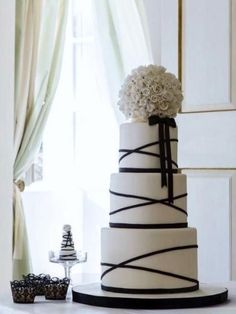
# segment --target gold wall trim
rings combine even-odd
[[[183,31],[182,27],[183,19],[182,13],[183,9],[183,4],[182,0],[178,0],[178,78],[181,83],[182,83],[182,41]]]
[[[222,104],[221,108],[212,109],[205,103],[204,108],[197,110],[196,111],[194,107],[189,109],[188,111],[184,110],[184,112],[182,106],[181,107],[179,113],[183,114],[194,113],[200,113],[221,112],[236,111],[236,38],[235,34],[236,24],[236,0],[229,0],[231,13],[230,20],[230,55],[229,57],[231,69],[230,70],[230,104]],[[183,88],[184,82],[184,74],[183,76],[184,68],[184,24],[185,4],[185,0],[178,0],[178,76]]]
[[[236,22],[236,0],[231,0],[231,67],[232,65],[231,72],[231,100],[233,104],[236,102],[236,40],[235,36]]]
[[[213,110],[204,110],[200,111],[202,110],[196,111],[184,111],[184,112],[182,111],[179,113],[184,114],[188,114],[203,113],[208,113],[219,112],[223,112],[236,111],[236,109],[215,109]]]

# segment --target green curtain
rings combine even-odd
[[[27,233],[20,191],[22,186],[21,177],[24,173],[31,165],[39,149],[41,143],[43,131],[50,111],[53,99],[59,79],[64,43],[65,32],[69,0],[16,0],[15,65],[15,106],[14,111],[15,115],[14,144],[14,172],[13,225],[13,278],[16,279],[31,271],[30,259],[28,247]]]

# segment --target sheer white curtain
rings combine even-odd
[[[123,117],[118,110],[116,104],[119,90],[125,76],[129,74],[131,70],[141,65],[153,63],[152,51],[150,42],[148,26],[146,18],[146,14],[143,0],[101,0],[99,1],[93,1],[94,30],[96,34],[97,53],[103,64],[104,74],[107,83],[106,86],[110,99],[111,104],[115,111],[118,121],[122,121]]]
[[[30,220],[37,218],[40,226],[48,225],[42,237],[42,244],[39,249],[41,253],[39,258],[34,260],[35,270],[56,272],[47,261],[46,250],[59,247],[62,223],[71,223],[76,250],[83,249],[88,251],[88,262],[83,265],[83,273],[100,273],[100,228],[109,224],[109,182],[111,173],[117,171],[118,161],[119,122],[124,119],[117,109],[118,92],[125,75],[133,68],[143,64],[151,63],[152,59],[142,0],[114,0],[110,1],[100,0],[74,0],[72,5],[66,38],[66,50],[61,80],[55,100],[54,110],[49,120],[44,141],[44,182],[36,185],[29,191],[24,199],[28,207],[38,202],[32,199],[32,195],[43,202],[44,206],[39,217],[39,211],[35,210],[36,216],[28,209],[28,215]],[[50,201],[48,205],[42,190],[37,192],[37,188],[43,188]],[[31,233],[37,233],[37,227]],[[56,142],[54,134],[58,134]],[[34,250],[31,238],[31,246]]]
[[[94,38],[93,47],[94,53],[93,59],[96,64],[95,69],[97,69],[96,77],[97,83],[97,90],[101,97],[96,97],[97,101],[90,104],[91,112],[84,121],[88,128],[94,128],[89,141],[91,150],[87,156],[87,149],[83,149],[84,160],[78,152],[79,164],[78,175],[82,175],[81,185],[86,193],[86,198],[84,204],[84,245],[87,249],[91,258],[85,269],[88,272],[100,271],[100,232],[100,228],[104,226],[108,226],[109,220],[109,188],[110,174],[117,171],[118,167],[118,158],[119,124],[124,119],[117,107],[118,93],[124,78],[134,68],[140,65],[152,63],[152,57],[143,1],[137,0],[99,0],[101,1],[91,0],[91,27]],[[88,141],[83,135],[88,133],[81,130],[80,135],[81,141]],[[87,110],[86,105],[83,101],[81,105],[81,110]],[[90,183],[86,186],[83,182]],[[91,172],[87,170],[91,167]],[[85,163],[89,166],[84,167]],[[91,182],[93,186],[91,190]],[[88,164],[88,157],[90,161]]]

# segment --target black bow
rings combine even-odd
[[[149,125],[154,125],[158,124],[159,126],[159,139],[160,157],[161,179],[161,183],[162,187],[167,185],[168,189],[168,199],[170,203],[174,203],[173,194],[173,183],[172,160],[171,151],[170,138],[169,127],[177,128],[176,127],[176,123],[174,119],[172,118],[162,118],[156,115],[154,115],[149,117]],[[168,176],[168,185],[167,182],[167,174]],[[167,160],[167,164],[166,166],[166,162]]]
[[[174,128],[176,128],[176,123],[174,118],[162,118],[156,115],[153,115],[148,118],[149,121],[149,125],[154,125],[159,123],[162,124],[166,124]]]

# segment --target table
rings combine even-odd
[[[121,313],[128,314],[133,314],[137,313],[144,314],[156,313],[161,314],[225,314],[231,314],[236,313],[236,281],[222,284],[216,284],[217,286],[221,286],[229,288],[229,301],[224,304],[212,307],[191,309],[163,310],[139,310],[117,309],[106,308],[89,306],[69,301],[47,301],[42,297],[36,297],[34,304],[16,304],[12,302],[10,291],[8,295],[4,296],[0,296],[0,314],[42,314],[46,313],[55,314],[67,314],[71,313],[76,314],[117,314]]]

